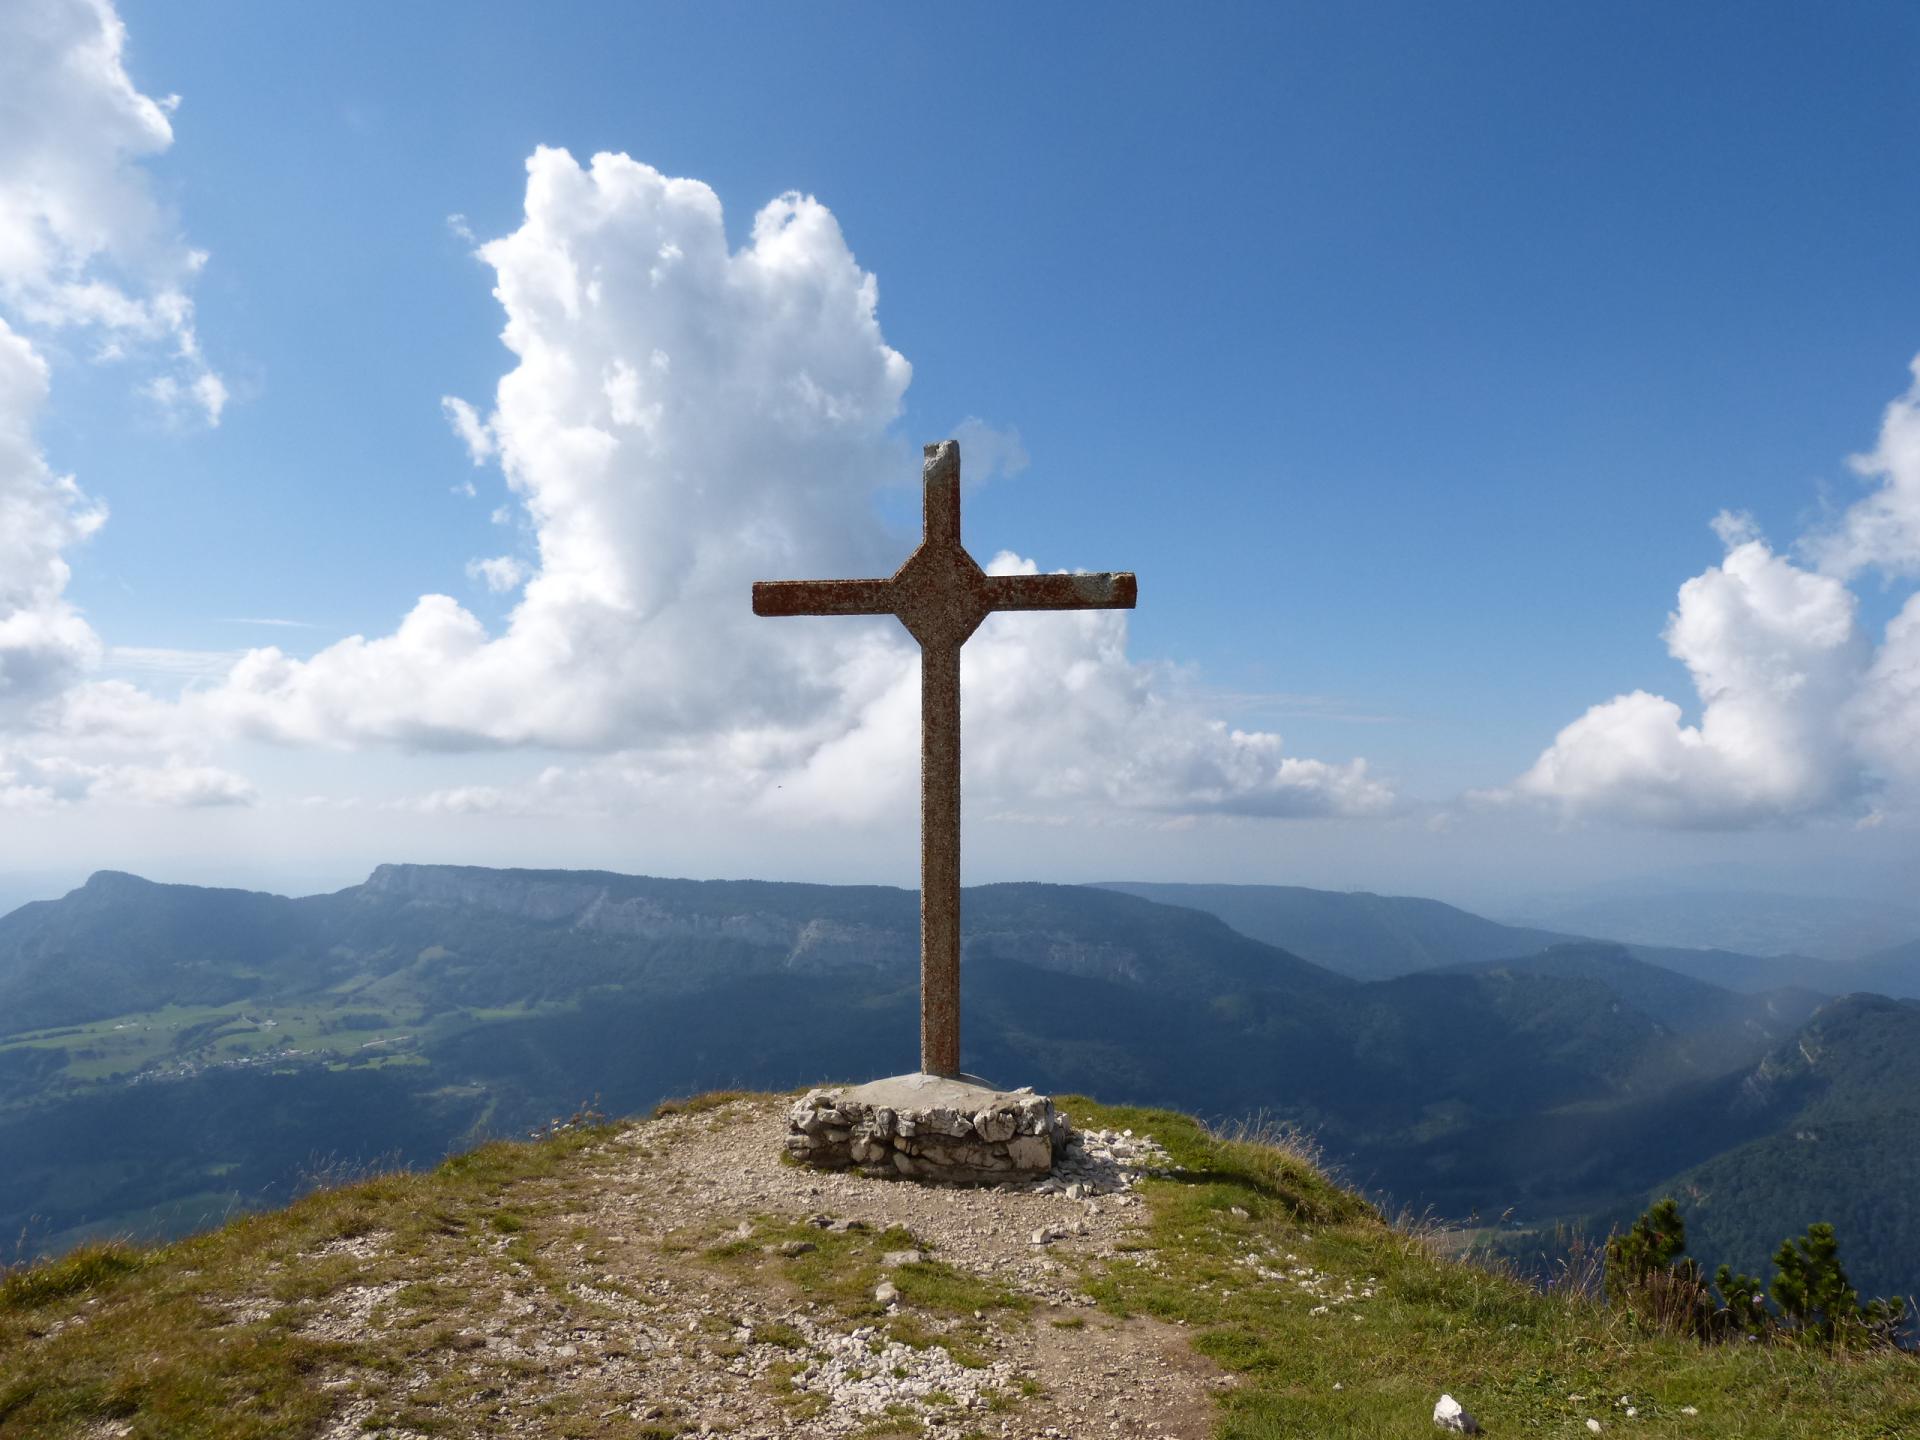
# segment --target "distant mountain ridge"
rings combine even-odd
[[[1295,952],[1323,966],[1362,979],[1382,979],[1412,972],[1514,958],[1559,945],[1590,943],[1598,938],[1622,945],[1637,959],[1708,983],[1752,994],[1796,987],[1828,995],[1892,987],[1889,993],[1920,996],[1920,962],[1895,961],[1878,969],[1781,954],[1750,954],[1718,949],[1646,944],[1610,937],[1503,924],[1435,900],[1275,885],[1216,885],[1102,881],[1101,887],[1215,914],[1242,933]]]
[[[1910,942],[1863,956],[1848,968],[1858,981],[1856,989],[1904,998],[1920,998],[1920,938]]]
[[[1518,922],[1610,936],[1628,943],[1685,948],[1719,948],[1762,955],[1805,956],[1828,962],[1851,962],[1900,944],[1920,940],[1920,907],[1856,898],[1793,895],[1730,889],[1678,888],[1538,899],[1521,907]]]
[[[785,969],[874,968],[915,973],[919,940],[918,892],[879,886],[838,886],[747,880],[678,880],[600,872],[497,870],[476,867],[381,865],[360,892],[419,905],[485,910],[538,924],[563,924],[574,931],[647,941],[698,940],[782,950]],[[1090,909],[1078,903],[1080,887],[998,883],[966,889],[966,954],[1024,963],[1050,971],[1124,983],[1272,983],[1282,974],[1290,984],[1315,990],[1341,989],[1344,978],[1283,949],[1250,939],[1218,920],[1198,926],[1149,901]]]
[[[1576,937],[1562,933],[1505,926],[1436,900],[1355,892],[1334,892],[1294,886],[1102,882],[1102,888],[1213,913],[1242,933],[1294,951],[1355,979],[1379,980],[1419,971],[1525,955]]]
[[[49,1242],[101,1227],[168,1233],[239,1205],[274,1202],[335,1164],[429,1160],[484,1133],[517,1133],[596,1095],[610,1113],[637,1111],[667,1094],[736,1086],[773,1088],[911,1069],[917,1024],[917,895],[903,889],[664,879],[585,872],[387,865],[346,891],[298,898],[163,885],[105,872],[67,896],[0,916],[0,1155],[0,1230],[29,1225]],[[1360,1183],[1447,1216],[1504,1211],[1537,1226],[1612,1213],[1650,1186],[1771,1136],[1794,1112],[1734,1103],[1740,1086],[1824,1013],[1808,992],[1746,995],[1655,967],[1619,946],[1576,941],[1363,982],[1247,934],[1206,911],[1095,887],[1007,884],[965,891],[963,1063],[990,1077],[1228,1116],[1258,1111],[1312,1130]],[[1510,942],[1507,929],[1434,903],[1362,898],[1368,929],[1429,960]],[[1920,1233],[1881,1272],[1862,1272],[1877,1290],[1920,1282]],[[1344,899],[1306,891],[1326,937]],[[1768,1195],[1768,1167],[1785,1152],[1765,1151],[1745,1169]],[[1866,1069],[1896,1063],[1882,1046]]]
[[[1790,987],[1754,995],[1736,992],[1640,960],[1628,947],[1606,942],[1575,941],[1556,944],[1532,956],[1458,967],[1462,972],[1484,974],[1524,974],[1590,980],[1603,985],[1613,996],[1643,1012],[1688,1041],[1687,1058],[1692,1067],[1704,1073],[1737,1065],[1756,1040],[1767,1039],[1801,1026],[1830,998],[1815,991]]]
[[[382,864],[365,884],[329,895],[289,898],[254,892],[162,884],[104,871],[61,900],[30,903],[0,919],[0,1034],[72,1024],[170,1004],[222,1004],[260,993],[313,993],[373,967],[385,993],[417,980],[452,983],[464,1004],[511,1004],[557,983],[573,989],[634,980],[665,986],[705,979],[701,966],[731,974],[865,970],[911,981],[918,952],[918,895],[907,890],[755,881],[697,881],[583,872]],[[1280,976],[1304,990],[1340,989],[1346,979],[1242,935],[1209,916],[1200,923],[1139,899],[1088,907],[1078,886],[995,885],[968,889],[968,954],[1121,983],[1270,984]],[[490,916],[524,929],[510,954],[495,953]],[[402,963],[401,950],[413,943],[450,953]]]

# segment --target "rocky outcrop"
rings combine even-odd
[[[1121,984],[1136,985],[1146,983],[1149,965],[1136,947],[1103,940],[1089,940],[1059,931],[986,930],[968,934],[966,956],[1022,964],[1046,971]]]

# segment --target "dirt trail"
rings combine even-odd
[[[378,1338],[393,1367],[323,1378],[353,1396],[328,1438],[409,1435],[408,1406],[424,1406],[457,1434],[620,1435],[1039,1437],[1161,1436],[1197,1440],[1212,1433],[1221,1374],[1191,1351],[1181,1328],[1144,1319],[1118,1320],[1095,1309],[1083,1282],[1124,1245],[1139,1248],[1145,1207],[1129,1192],[1092,1196],[943,1187],[812,1171],[780,1161],[785,1102],[744,1101],[630,1125],[560,1175],[516,1185],[474,1241],[471,1225],[422,1251],[399,1255],[375,1235],[326,1256],[341,1282],[306,1307],[304,1332],[344,1340]],[[1030,1301],[956,1310],[951,1295],[977,1292]],[[882,1307],[864,1287],[876,1278],[907,1293]],[[859,1274],[865,1314],[848,1314],[847,1274]],[[947,1295],[947,1304],[915,1303],[915,1276]]]

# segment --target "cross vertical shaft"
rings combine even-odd
[[[894,614],[920,644],[922,713],[921,1070],[929,1075],[959,1074],[960,864],[960,651],[967,638],[994,610],[1050,610],[1134,607],[1138,587],[1132,573],[987,576],[960,543],[960,448],[952,440],[924,447],[924,539],[904,565],[889,579],[755,582],[753,612],[762,616]]]
[[[921,1070],[931,1075],[959,1074],[960,859],[961,807],[960,776],[961,707],[959,678],[960,647],[936,643],[921,647],[922,773],[921,821],[922,851],[920,910],[922,969],[921,992]]]
[[[921,637],[922,796],[921,801],[921,1072],[945,1076],[959,1074],[960,856],[961,817],[960,760],[962,721],[959,667],[964,634],[952,634],[952,627],[940,628]],[[959,465],[944,463],[936,450],[923,471],[923,548],[942,547],[961,551]]]

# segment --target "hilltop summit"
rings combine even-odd
[[[1390,1225],[1288,1143],[1218,1138],[1180,1115],[1065,1100],[1092,1157],[1083,1179],[985,1188],[932,1187],[791,1167],[776,1158],[790,1096],[719,1095],[617,1125],[577,1116],[532,1143],[492,1143],[424,1174],[381,1174],[156,1250],[97,1245],[0,1278],[0,1437],[204,1436],[214,1440],[482,1435],[606,1437],[1000,1437],[1421,1435],[1447,1393],[1494,1434],[1588,1434],[1587,1420],[1637,1436],[1884,1437],[1920,1420],[1914,1357],[1889,1351],[1843,1357],[1801,1346],[1717,1346],[1635,1333],[1626,1318],[1577,1293],[1538,1294],[1506,1275],[1446,1257],[1428,1236]]]

